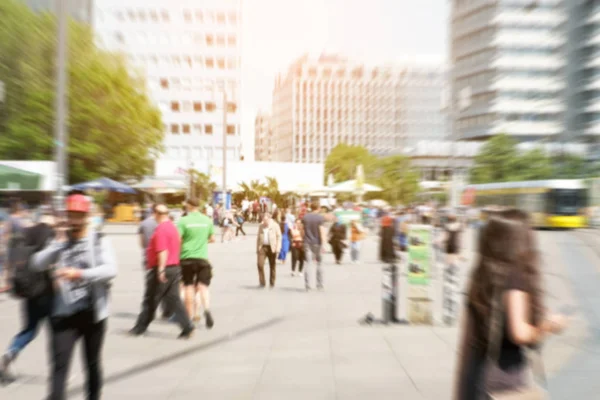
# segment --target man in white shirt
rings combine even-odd
[[[280,226],[271,218],[271,214],[267,212],[263,218],[263,222],[259,225],[259,229],[257,237],[257,264],[259,275],[259,280],[260,286],[264,288],[266,285],[264,271],[265,260],[268,259],[270,271],[269,281],[271,289],[274,287],[276,278],[276,258],[280,251],[282,246],[282,236]]]

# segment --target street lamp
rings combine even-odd
[[[67,57],[66,51],[67,45],[67,0],[56,0],[57,10],[56,8],[58,31],[56,79],[56,91],[55,110],[56,114],[55,125],[55,138],[56,180],[55,206],[59,209],[61,208],[64,200],[64,189],[66,178],[68,174],[66,158],[66,146],[68,142],[68,135],[66,122],[67,114],[67,100],[66,96],[67,80],[67,67],[66,69]]]

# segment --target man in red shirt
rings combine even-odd
[[[180,326],[182,331],[179,337],[186,339],[190,337],[195,329],[186,311],[181,299],[179,291],[179,285],[181,278],[181,270],[179,264],[181,242],[178,231],[169,218],[169,210],[165,205],[161,204],[155,207],[154,212],[158,225],[150,240],[147,251],[147,270],[144,295],[141,312],[134,327],[130,330],[130,334],[136,336],[144,334],[150,324],[154,319],[157,306],[164,300],[168,309],[173,310],[175,319]]]

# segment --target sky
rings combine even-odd
[[[254,118],[259,110],[270,112],[274,80],[279,73],[285,71],[292,62],[305,53],[318,54],[325,52],[342,54],[357,62],[375,63],[406,62],[418,63],[445,62],[447,50],[448,15],[449,11],[448,0],[243,0],[242,55],[242,129],[244,153],[247,160],[253,159],[254,140]]]

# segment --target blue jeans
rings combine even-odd
[[[360,249],[360,242],[351,242],[351,260],[355,262],[359,261]]]
[[[21,332],[16,335],[8,349],[8,351],[13,357],[17,355],[36,337],[39,325],[48,317],[49,317],[52,310],[53,300],[52,296],[47,295],[32,299],[29,299],[22,301],[22,315],[25,325]]]

